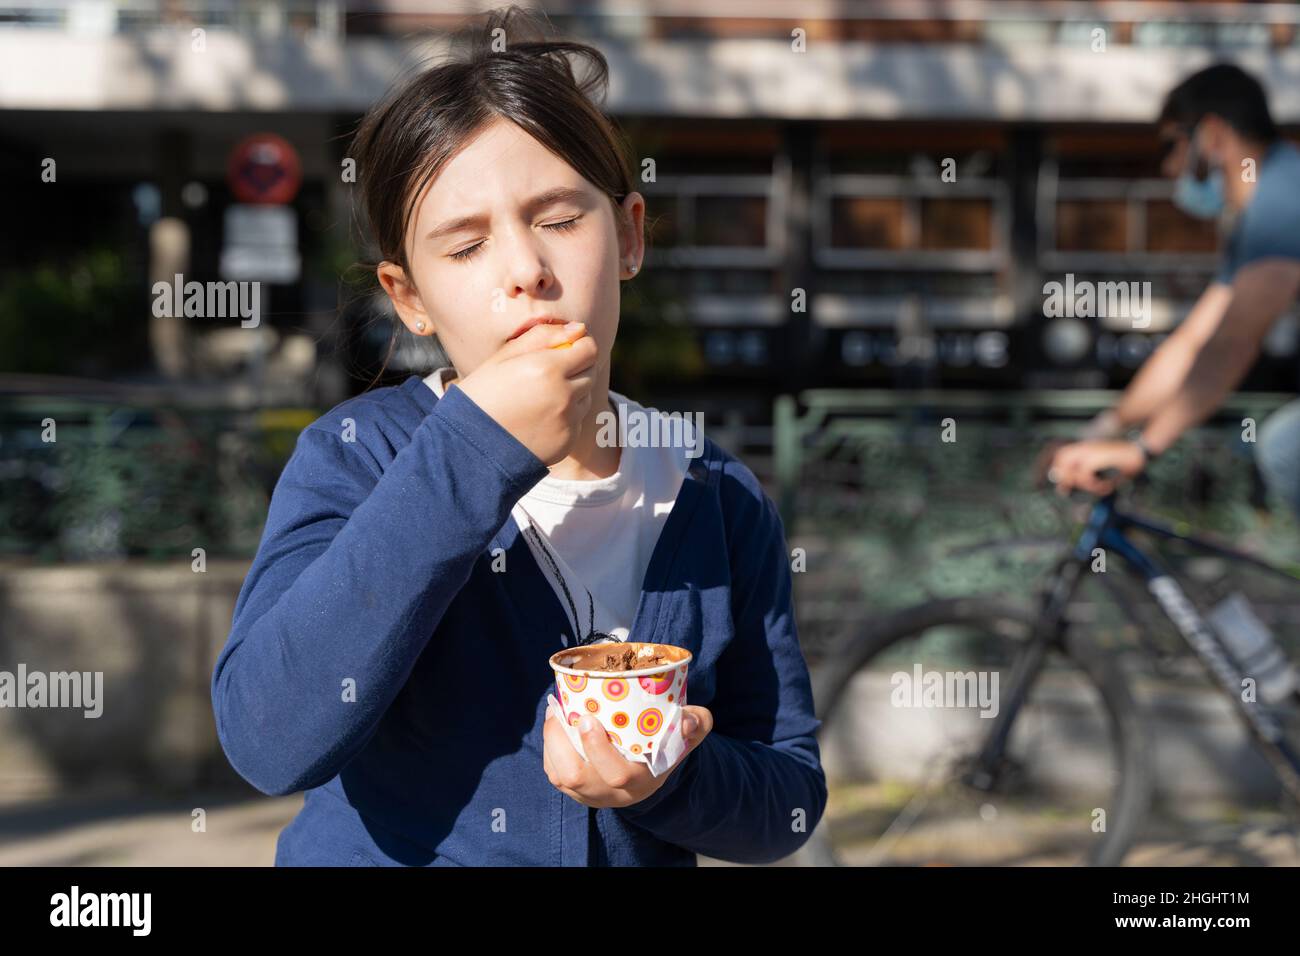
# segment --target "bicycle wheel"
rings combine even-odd
[[[1115,865],[1121,860],[1146,812],[1150,797],[1147,738],[1131,695],[1116,664],[1075,637],[1066,636],[1067,653],[1052,649],[1015,717],[993,779],[978,788],[962,779],[988,736],[997,709],[1010,695],[1012,664],[1028,645],[1034,614],[987,598],[938,600],[896,613],[837,643],[814,674],[814,695],[823,725],[818,735],[824,757],[837,756],[827,813],[806,846],[809,861],[816,865]]]

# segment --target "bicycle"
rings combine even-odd
[[[1107,798],[1066,821],[1068,860],[1096,866],[1119,865],[1147,814],[1152,795],[1150,738],[1118,660],[1070,624],[1068,611],[1098,555],[1118,554],[1129,572],[1142,581],[1160,611],[1232,704],[1292,801],[1300,805],[1300,693],[1293,668],[1267,638],[1201,612],[1174,571],[1129,536],[1139,531],[1300,583],[1300,578],[1253,556],[1120,509],[1115,492],[1094,501],[1079,536],[1049,572],[1034,611],[991,597],[944,598],[896,612],[836,642],[812,677],[823,739],[842,730],[851,686],[862,681],[878,711],[860,724],[854,750],[873,747],[914,772],[904,782],[877,782],[862,835],[875,841],[851,861],[842,847],[853,834],[832,834],[825,819],[810,838],[807,851],[815,865],[949,863],[1043,861],[1034,839],[1057,840],[1059,824],[1034,832],[1036,816],[1025,813],[1044,797],[1102,779]],[[942,693],[962,686],[947,676],[959,662],[978,665],[996,688],[1006,676],[992,714],[942,721],[936,714],[949,703]],[[927,659],[946,665],[938,706],[916,708],[898,691],[924,673]],[[1068,741],[1050,736],[1068,734],[1108,749],[1105,765],[1063,766],[1035,759],[1065,753]],[[890,707],[880,704],[881,677],[901,664],[912,664],[913,675],[894,670]],[[1120,601],[1120,612],[1139,628],[1144,650],[1154,651],[1132,606]],[[936,722],[947,739],[934,743]],[[1268,701],[1258,696],[1267,679]],[[1242,635],[1257,639],[1253,649]]]

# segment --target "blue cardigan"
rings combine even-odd
[[[648,799],[628,807],[593,810],[555,789],[543,768],[543,723],[555,681],[547,658],[572,642],[569,618],[510,514],[513,504],[549,471],[543,462],[456,387],[440,401],[419,376],[371,391],[337,405],[303,431],[275,489],[263,537],[236,604],[229,637],[214,670],[211,688],[218,737],[232,766],[261,793],[280,795],[306,790],[304,807],[278,838],[276,865],[696,865],[696,853],[732,862],[773,862],[799,849],[820,819],[827,797],[807,667],[798,643],[783,522],[749,469],[706,437],[654,548],[631,630],[633,639],[686,646],[692,653],[688,698],[714,714],[715,729]],[[504,549],[505,571],[493,571],[493,553]]]

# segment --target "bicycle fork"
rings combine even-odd
[[[1006,699],[1001,703],[988,736],[971,766],[962,777],[964,783],[976,789],[987,792],[994,786],[1013,723],[1031,688],[1041,672],[1047,653],[1052,647],[1063,643],[1065,611],[1079,583],[1085,563],[1073,556],[1064,559],[1058,567],[1051,584],[1041,598],[1041,606],[1030,639],[1014,661]]]

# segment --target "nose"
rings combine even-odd
[[[554,283],[554,278],[549,268],[530,235],[526,234],[516,238],[505,251],[508,258],[506,289],[509,297],[513,298],[521,295],[538,296],[547,290]]]

